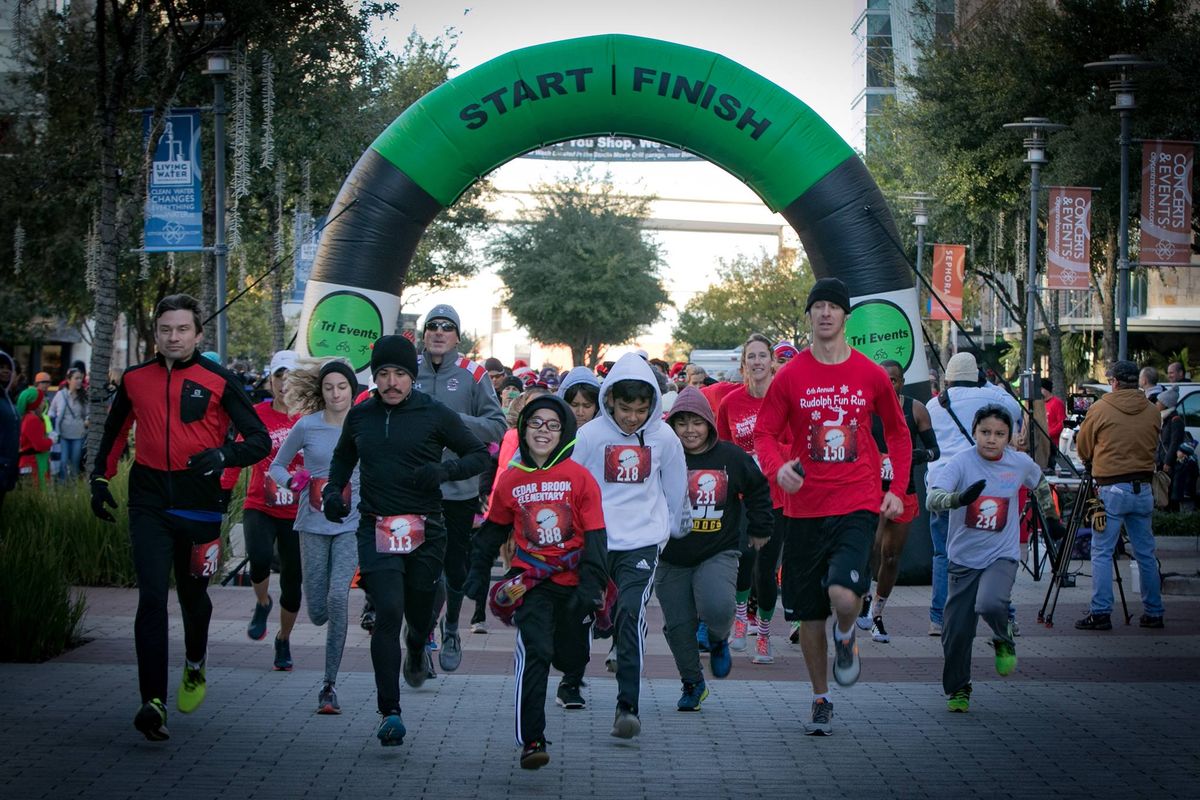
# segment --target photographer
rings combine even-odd
[[[1139,371],[1134,361],[1115,361],[1106,373],[1112,390],[1093,405],[1079,427],[1076,437],[1078,454],[1091,473],[1107,516],[1106,526],[1094,531],[1091,550],[1093,587],[1090,613],[1074,625],[1081,630],[1111,630],[1113,554],[1123,524],[1141,572],[1140,586],[1144,612],[1139,620],[1142,628],[1163,628],[1163,616],[1159,575],[1151,524],[1154,503],[1151,483],[1155,467],[1155,454],[1162,420],[1157,407],[1138,389]]]

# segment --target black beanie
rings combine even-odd
[[[319,383],[323,383],[324,378],[333,373],[338,373],[346,378],[352,390],[357,391],[358,381],[355,373],[352,367],[345,361],[341,359],[333,359],[322,365],[319,374]]]
[[[848,315],[851,311],[849,294],[846,286],[839,278],[827,277],[816,281],[807,298],[805,309],[806,314],[817,301],[827,301],[841,307]]]
[[[372,348],[370,367],[373,377],[384,367],[392,367],[400,369],[406,372],[415,379],[417,372],[417,358],[414,344],[404,336],[392,334],[381,337],[374,344]]]

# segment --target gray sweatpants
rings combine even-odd
[[[643,666],[644,642],[647,629],[645,609],[650,597],[659,551],[656,544],[628,551],[608,551],[609,578],[617,585],[617,598],[614,611],[614,641],[617,651],[618,706],[623,705],[637,714],[640,694],[640,679]]]
[[[329,683],[336,682],[347,634],[348,620],[348,594],[358,563],[357,541],[354,530],[335,535],[317,534],[299,531],[304,592],[309,618],[314,625],[325,625],[328,621],[324,680]]]
[[[983,618],[993,632],[993,640],[1013,644],[1010,628],[1009,611],[1011,592],[1019,563],[1010,559],[999,559],[983,569],[973,569],[951,562],[948,566],[948,598],[945,606],[942,641],[944,655],[943,686],[947,695],[970,684],[971,652],[979,617]]]
[[[689,683],[698,683],[703,677],[696,638],[698,618],[707,623],[710,642],[714,643],[728,639],[736,611],[736,582],[739,565],[739,552],[730,550],[716,554],[694,567],[682,567],[660,560],[655,576],[654,587],[664,614],[664,633],[682,680]]]

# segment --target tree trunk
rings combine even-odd
[[[1062,344],[1062,333],[1059,323],[1060,311],[1059,296],[1056,290],[1050,290],[1051,300],[1045,308],[1047,327],[1049,339],[1050,375],[1053,385],[1053,393],[1065,401],[1066,395],[1066,384],[1065,363]]]
[[[576,344],[574,343],[570,345],[570,348],[572,356],[573,366],[580,366],[586,364],[585,357],[586,346],[581,343]]]

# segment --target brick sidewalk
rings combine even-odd
[[[1019,673],[1005,680],[994,675],[983,629],[974,654],[976,690],[969,715],[948,714],[940,688],[940,643],[926,634],[928,587],[899,588],[887,607],[892,644],[862,643],[863,681],[849,691],[834,689],[835,736],[823,739],[800,735],[810,696],[799,651],[779,636],[777,664],[759,668],[738,657],[730,680],[708,682],[712,694],[699,715],[675,712],[679,684],[661,633],[661,614],[652,606],[642,704],[643,736],[629,743],[609,737],[616,682],[602,669],[606,643],[597,642],[588,674],[588,710],[564,713],[550,701],[547,732],[553,762],[536,774],[517,769],[513,738],[512,631],[492,622],[490,635],[466,635],[463,669],[415,691],[401,687],[408,738],[401,748],[380,748],[375,739],[374,689],[366,633],[352,626],[338,688],[344,712],[339,718],[312,714],[323,661],[324,632],[301,619],[293,636],[294,673],[272,673],[270,641],[250,642],[243,633],[254,597],[248,588],[215,588],[208,698],[197,714],[180,715],[168,700],[171,741],[148,744],[130,726],[137,695],[131,630],[136,591],[89,590],[88,644],[43,665],[0,665],[10,700],[0,708],[0,759],[7,777],[3,797],[256,797],[506,797],[515,795],[614,798],[779,796],[944,797],[949,794],[1194,797],[1200,751],[1191,732],[1200,706],[1200,599],[1168,597],[1167,629],[1149,632],[1135,627],[1141,603],[1131,597],[1135,624],[1106,633],[1083,633],[1070,626],[1087,605],[1087,579],[1063,593],[1053,631],[1033,622],[1046,586],[1021,573],[1015,595],[1022,627]],[[182,634],[176,607],[172,607],[172,658],[182,658]]]

